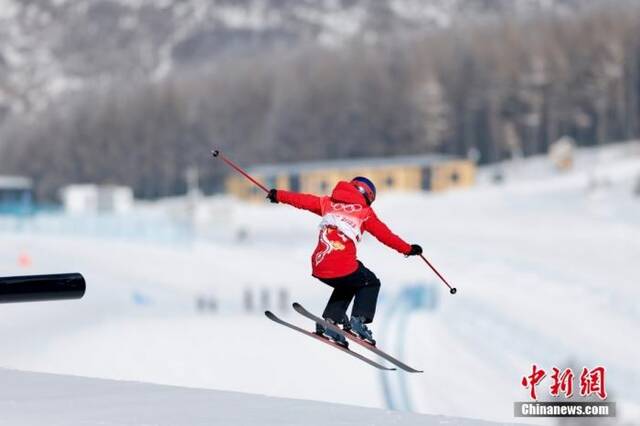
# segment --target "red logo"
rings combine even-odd
[[[531,399],[536,400],[537,398],[536,391],[536,387],[542,380],[546,376],[546,372],[543,370],[538,370],[538,366],[534,363],[532,369],[533,370],[531,375],[522,378],[522,385],[526,388],[530,388],[530,395]]]
[[[553,382],[550,388],[550,393],[552,396],[557,397],[563,392],[566,398],[570,398],[573,394],[573,384],[574,376],[573,371],[569,368],[565,369],[561,374],[559,369],[553,366],[553,373],[551,377]]]
[[[605,384],[606,369],[600,366],[590,370],[584,367],[580,376],[580,394],[583,396],[589,396],[593,394],[597,395],[600,399],[604,400],[607,398],[607,394]]]
[[[601,365],[590,370],[584,367],[580,375],[580,395],[584,396],[597,395],[601,400],[605,400],[607,396],[605,381],[606,369]],[[550,396],[559,397],[562,393],[567,399],[573,396],[574,374],[571,368],[567,368],[561,371],[559,368],[553,366],[551,378],[552,382],[549,388]],[[532,400],[537,400],[536,386],[540,384],[546,376],[546,372],[533,363],[531,375],[522,377],[521,385],[530,391],[530,396]]]

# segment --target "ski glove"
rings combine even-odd
[[[408,256],[421,255],[423,251],[420,245],[416,244],[413,244],[412,243],[410,252],[406,255]]]
[[[270,203],[278,203],[277,196],[277,190],[275,189],[271,189],[266,197],[268,199],[272,202]]]

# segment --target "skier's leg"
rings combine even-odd
[[[349,324],[350,331],[358,336],[374,345],[376,344],[372,331],[365,324],[372,322],[375,315],[377,300],[380,288],[380,282],[373,272],[367,269],[364,265],[360,264],[359,273],[358,286],[356,291],[354,304],[351,317]]]
[[[330,279],[321,279],[322,282],[330,286],[334,289],[327,304],[322,316],[327,320],[336,324],[341,324],[347,329],[349,325],[349,321],[346,312],[355,294],[357,287],[353,285],[352,274],[347,276]],[[322,335],[326,335],[338,343],[346,347],[348,344],[344,336],[329,329],[325,329],[321,324],[316,324],[316,333]]]
[[[346,311],[350,303],[354,296],[354,289],[349,288],[349,286],[343,286],[337,285],[334,289],[325,309],[323,313],[323,317],[327,321],[336,324],[341,324],[346,328],[349,324],[349,323]],[[320,324],[316,324],[316,333],[320,335],[324,335],[328,337],[344,347],[348,347],[348,343],[343,335],[325,327]]]
[[[356,291],[354,305],[352,311],[352,317],[358,317],[362,318],[364,323],[371,323],[374,318],[381,284],[380,281],[375,274],[363,265],[361,263],[359,270],[361,276],[359,286]]]
[[[322,316],[326,319],[331,319],[337,323],[344,323],[346,318],[346,312],[355,294],[356,289],[347,284],[337,282],[334,285],[330,284],[334,289],[330,297]]]

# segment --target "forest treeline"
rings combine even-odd
[[[639,130],[640,61],[640,6],[612,4],[604,8],[593,8],[574,15],[540,15],[523,19],[498,19],[476,23],[458,23],[449,28],[421,34],[391,36],[374,43],[358,39],[336,48],[303,45],[293,50],[271,51],[247,58],[237,57],[213,63],[205,70],[196,70],[153,83],[122,81],[118,85],[92,89],[72,98],[61,99],[44,113],[7,122],[0,134],[0,172],[33,176],[41,199],[55,199],[60,186],[68,183],[93,182],[131,185],[138,197],[151,198],[184,193],[186,169],[197,167],[206,193],[220,189],[224,168],[210,159],[210,148],[219,147],[245,166],[257,163],[410,154],[434,152],[471,156],[484,163],[545,152],[550,143],[565,135],[574,138],[580,146],[636,138]]]

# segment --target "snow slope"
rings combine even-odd
[[[0,424],[15,426],[38,426],[109,425],[114,426],[137,425],[171,426],[226,425],[261,426],[310,425],[379,425],[418,426],[453,425],[470,426],[495,424],[476,420],[422,415],[315,402],[236,393],[84,378],[36,373],[22,372],[0,369]]]
[[[416,412],[512,422],[512,403],[528,398],[519,381],[535,362],[545,369],[603,365],[607,367],[607,388],[626,424],[640,424],[640,344],[637,337],[640,320],[638,260],[640,256],[640,200],[632,195],[633,182],[640,174],[640,150],[636,143],[579,153],[575,172],[557,174],[543,157],[503,166],[508,180],[501,186],[488,185],[493,170],[482,170],[477,188],[443,194],[400,193],[380,195],[376,211],[397,233],[423,245],[428,256],[460,291],[452,297],[419,260],[403,258],[369,237],[361,244],[360,257],[383,281],[380,310],[373,327],[378,334],[390,320],[393,298],[409,285],[423,282],[436,288],[435,310],[419,310],[408,316],[404,334],[393,328],[379,343],[426,373],[418,375],[380,373],[331,349],[269,322],[260,311],[260,291],[287,289],[290,301],[297,300],[319,313],[330,291],[309,276],[309,256],[315,244],[317,217],[285,206],[252,205],[224,200],[226,211],[218,214],[210,225],[229,234],[167,244],[145,240],[82,236],[76,232],[61,234],[28,224],[0,234],[0,275],[81,270],[87,278],[88,292],[82,301],[0,306],[0,335],[6,344],[0,345],[0,365],[10,368],[246,392],[375,407],[390,407],[384,380],[393,381],[392,397]],[[289,320],[312,326],[272,298],[270,305]],[[251,315],[243,312],[244,290],[254,290],[256,309]],[[217,300],[217,312],[198,311],[197,300],[203,296]],[[34,262],[29,269],[18,269],[15,259],[26,251]],[[238,242],[231,237],[241,227],[247,238]]]

